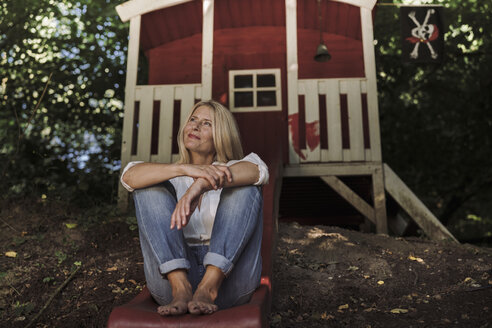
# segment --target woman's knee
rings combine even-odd
[[[136,189],[133,193],[133,197],[136,205],[151,206],[154,204],[159,204],[170,202],[176,204],[176,194],[173,186],[167,180],[166,182],[148,187],[140,189]]]
[[[236,187],[231,188],[227,188],[223,190],[221,195],[221,199],[227,199],[234,202],[241,201],[241,200],[249,202],[254,201],[262,201],[262,194],[261,187],[252,185]]]

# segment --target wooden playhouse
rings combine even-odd
[[[130,23],[121,164],[123,168],[131,160],[170,162],[177,160],[176,134],[179,127],[195,102],[213,98],[223,103],[234,113],[239,125],[245,152],[257,152],[269,165],[271,177],[269,185],[264,188],[265,206],[264,210],[265,228],[263,248],[264,265],[262,287],[247,305],[216,313],[201,319],[188,316],[168,319],[145,311],[153,306],[148,295],[141,295],[129,305],[114,309],[108,325],[112,327],[130,326],[133,321],[145,317],[149,326],[171,325],[230,326],[232,320],[240,320],[246,326],[267,325],[271,287],[271,259],[278,212],[278,203],[283,177],[318,177],[375,226],[378,233],[388,233],[385,189],[430,237],[440,239],[453,238],[432,214],[382,161],[379,126],[376,75],[373,40],[373,10],[377,0],[131,0],[116,7],[121,19]],[[370,200],[365,199],[343,182],[345,176],[370,178]],[[144,54],[148,64],[148,84],[137,85],[139,54]],[[331,57],[327,62],[314,59],[319,44],[325,44]],[[127,191],[120,187],[119,198],[123,207],[128,200]]]

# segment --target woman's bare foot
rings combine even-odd
[[[187,277],[186,271],[182,270],[176,270],[167,274],[167,277],[171,285],[172,289],[173,300],[169,304],[158,307],[157,311],[160,315],[167,316],[174,316],[184,314],[188,312],[188,304],[192,298],[192,289]]]
[[[217,297],[220,286],[225,276],[219,268],[209,265],[207,268],[204,276],[193,296],[192,300],[188,304],[188,311],[192,314],[210,314],[218,310],[218,306],[213,303]]]

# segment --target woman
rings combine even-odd
[[[226,308],[247,302],[254,291],[259,285],[261,272],[262,203],[261,186],[268,182],[268,170],[264,162],[253,152],[244,158],[236,123],[231,113],[215,100],[196,103],[178,134],[180,160],[173,164],[165,164],[134,162],[128,164],[122,173],[121,182],[129,191],[133,191],[147,286],[153,297],[161,305],[157,312],[164,316],[188,313],[197,314],[210,314],[221,308]]]

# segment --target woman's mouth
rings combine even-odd
[[[188,137],[191,139],[201,140],[199,139],[201,138],[197,136],[190,133],[189,135],[188,133]]]

